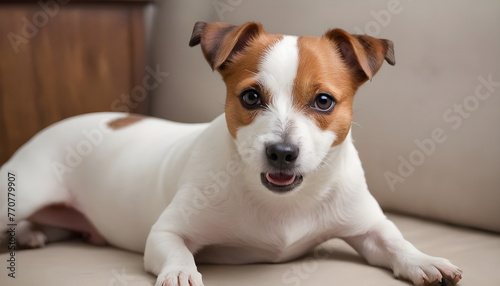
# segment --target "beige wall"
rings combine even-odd
[[[319,36],[329,28],[340,27],[355,34],[360,32],[394,40],[397,66],[384,65],[374,79],[361,88],[355,98],[353,134],[364,165],[370,189],[385,209],[410,213],[455,223],[500,231],[500,1],[413,1],[407,0],[347,1],[309,1],[287,0],[275,1],[225,0],[207,1],[160,1],[152,27],[150,65],[158,65],[171,75],[153,94],[153,115],[174,120],[189,122],[208,121],[223,111],[225,88],[218,74],[211,72],[202,55],[199,47],[189,48],[188,44],[193,24],[197,21],[223,21],[238,24],[248,21],[261,21],[268,32]],[[496,85],[481,87],[490,78]],[[217,12],[213,2],[227,9]],[[393,182],[389,183],[386,176],[392,176]],[[419,148],[415,141],[426,147]]]

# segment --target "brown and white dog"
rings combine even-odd
[[[211,68],[221,74],[227,88],[225,113],[208,124],[184,124],[117,113],[99,113],[79,116],[62,121],[42,131],[22,147],[0,170],[2,194],[7,192],[8,178],[17,175],[24,191],[17,193],[16,221],[29,220],[53,224],[88,233],[91,240],[145,253],[145,268],[158,276],[156,285],[204,285],[194,261],[232,264],[287,261],[302,256],[322,241],[335,237],[344,239],[371,264],[392,269],[397,277],[410,280],[417,285],[441,282],[454,286],[461,278],[461,270],[445,259],[425,255],[403,238],[396,226],[386,218],[367,188],[362,167],[350,135],[353,96],[360,85],[374,76],[385,60],[392,66],[395,62],[392,42],[362,35],[352,35],[340,29],[329,30],[320,38],[267,34],[260,24],[252,22],[237,26],[224,23],[197,22],[189,46],[200,45]],[[36,246],[44,245],[45,237],[39,233],[26,231],[23,235]],[[6,196],[1,195],[0,213],[7,213]],[[9,222],[1,215],[0,226],[3,230]]]

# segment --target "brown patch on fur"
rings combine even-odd
[[[221,73],[227,89],[225,109],[225,113],[228,129],[233,138],[236,138],[236,132],[242,126],[250,125],[260,110],[248,110],[241,105],[240,96],[243,91],[249,88],[255,88],[261,95],[261,99],[265,102],[268,97],[265,90],[262,90],[257,81],[256,76],[258,72],[258,66],[267,49],[282,38],[283,36],[264,33],[255,38],[250,42],[242,53],[236,54],[220,73]]]
[[[367,80],[372,78],[381,67],[384,59],[391,65],[395,64],[393,45],[391,41],[363,35],[352,35],[340,29],[334,29],[324,34],[322,38],[306,37],[299,37],[298,43],[299,49],[299,64],[294,89],[294,97],[295,105],[305,110],[322,130],[331,130],[337,135],[337,139],[333,142],[332,146],[338,145],[344,141],[350,130],[353,112],[352,107],[353,98],[357,88]],[[336,104],[331,112],[323,113],[310,108],[314,103],[315,96],[322,91],[330,94],[336,99]]]
[[[198,44],[201,44],[202,50],[207,61],[211,66],[213,70],[224,69],[226,61],[230,61],[232,56],[246,48],[249,42],[251,42],[253,38],[265,33],[264,29],[260,23],[252,22],[248,22],[240,26],[237,26],[221,22],[207,23],[201,22],[197,22],[194,27],[189,45],[192,47]]]
[[[128,116],[120,118],[118,118],[112,121],[108,122],[108,125],[111,129],[116,130],[123,128],[124,128],[140,121],[146,118],[145,116],[137,115],[128,115]]]
[[[307,114],[314,120],[320,129],[333,131],[337,136],[336,142],[332,142],[332,146],[336,146],[344,141],[349,131],[351,125],[353,96],[358,86],[353,80],[349,69],[345,64],[333,43],[326,38],[306,37],[299,37],[298,41],[299,53],[299,64],[297,74],[294,85],[294,105]],[[331,112],[327,113],[318,111],[311,108],[314,104],[317,93],[325,92],[330,94],[336,99],[336,104]]]
[[[240,101],[240,95],[245,89],[253,88],[259,91],[264,101],[266,96],[264,90],[260,90],[255,75],[257,75],[259,62],[268,47],[282,37],[281,35],[273,35],[267,34],[260,23],[249,22],[239,26],[219,22],[211,23],[197,22],[194,27],[190,42],[190,46],[201,45],[203,53],[207,61],[213,69],[218,71],[222,76],[227,88],[225,113],[228,129],[232,137],[236,138],[236,133],[239,127],[250,124],[258,113],[258,110],[248,110],[243,107]]]
[[[393,45],[392,41],[383,39],[379,39],[364,35],[352,35],[341,29],[334,29],[325,33],[323,37],[328,39],[332,42],[335,43],[343,59],[352,72],[353,76],[361,83],[373,77],[381,67],[385,59],[389,64],[394,65],[395,61]]]

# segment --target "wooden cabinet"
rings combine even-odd
[[[64,118],[84,113],[102,111],[127,111],[146,114],[148,110],[147,90],[143,88],[146,69],[156,69],[146,65],[146,49],[143,13],[146,1],[88,1],[43,0],[16,2],[0,1],[0,165],[4,163],[18,148],[36,133],[45,127]],[[137,93],[131,96],[131,92]]]

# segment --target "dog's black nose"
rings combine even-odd
[[[277,143],[272,145],[271,145],[266,148],[266,153],[268,161],[272,166],[281,170],[289,168],[293,166],[299,154],[299,148],[294,145],[286,143]]]

